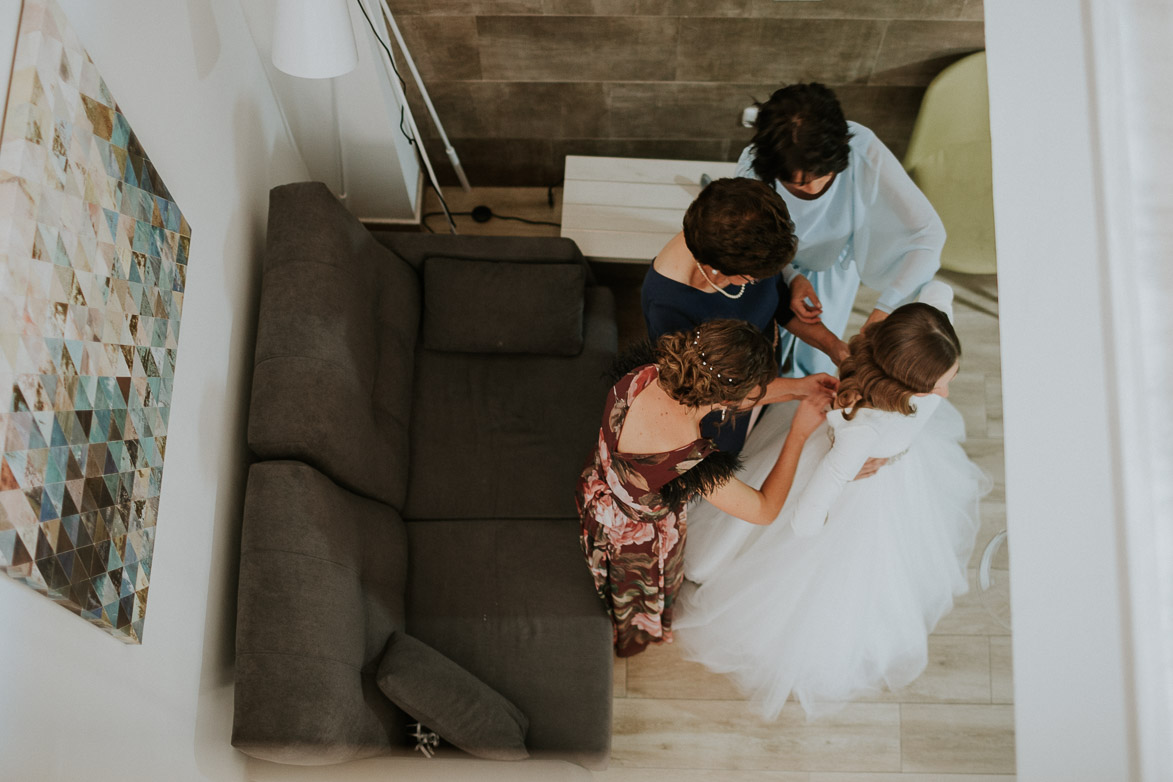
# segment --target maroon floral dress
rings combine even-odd
[[[576,500],[582,522],[582,544],[597,589],[613,618],[616,651],[620,657],[634,655],[653,643],[672,642],[671,624],[673,603],[683,581],[683,555],[686,532],[685,505],[681,500],[672,508],[662,500],[660,492],[664,485],[690,470],[717,449],[710,439],[700,439],[667,453],[637,454],[617,452],[617,445],[628,410],[638,394],[659,378],[655,365],[641,366],[626,375],[609,391],[597,448],[578,481]]]

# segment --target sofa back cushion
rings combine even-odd
[[[450,352],[493,353],[519,353],[564,356],[576,356],[583,347],[583,303],[586,268],[582,262],[518,262],[431,257],[424,262],[423,344],[427,349]]]
[[[405,520],[577,518],[572,489],[598,436],[604,400],[609,386],[606,376],[615,354],[616,334],[613,298],[609,289],[593,286],[586,288],[583,349],[574,357],[455,353],[418,348],[416,356],[416,386],[411,432],[411,480],[403,512]]]
[[[347,488],[402,509],[407,487],[408,429],[412,401],[413,357],[420,317],[420,285],[416,270],[383,246],[319,183],[301,183],[274,188],[271,195],[248,435],[250,448],[265,459],[295,459],[311,464]]]

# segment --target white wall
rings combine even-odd
[[[348,3],[360,61],[354,71],[333,80],[300,79],[281,72],[271,64],[273,24],[276,0],[240,0],[268,76],[311,177],[326,183],[337,196],[340,191],[337,136],[331,117],[331,80],[336,90],[348,208],[361,219],[395,222],[418,222],[422,175],[416,152],[400,129],[400,107],[383,68],[380,47],[355,2]],[[390,38],[380,25],[379,2],[369,2],[371,17],[386,42]],[[422,124],[430,122],[426,116],[415,119]],[[399,63],[405,79],[412,77]],[[435,164],[448,165],[446,159]]]
[[[288,136],[236,0],[60,0],[75,29],[192,227],[191,256],[143,645],[128,647],[13,580],[0,579],[0,778],[16,780],[226,780],[243,778],[244,760],[227,745],[231,725],[232,619],[239,518],[245,472],[244,426],[253,347],[260,253],[264,237],[268,189],[274,184],[306,178],[306,170]]]
[[[1102,44],[1107,18],[1132,19],[1143,2],[1100,0],[985,0],[999,277],[1008,515],[1013,614],[1015,707],[1019,780],[1093,781],[1168,780],[1168,775],[1141,776],[1137,689],[1169,682],[1138,674],[1134,630],[1150,619],[1133,612],[1129,575],[1137,573],[1138,551],[1152,558],[1170,550],[1151,519],[1140,519],[1128,502],[1127,434],[1167,417],[1168,383],[1148,383],[1135,354],[1168,356],[1170,332],[1146,331],[1137,317],[1140,291],[1170,290],[1169,237],[1150,246],[1152,260],[1144,266],[1112,240],[1129,227],[1113,220],[1124,213],[1133,192],[1145,198],[1145,187],[1173,176],[1169,156],[1130,161],[1115,144],[1137,118],[1118,110],[1144,94],[1126,79],[1103,81],[1096,74],[1123,73]],[[1154,78],[1148,96],[1167,95],[1170,73],[1167,30],[1155,45],[1132,59],[1133,77],[1148,71]],[[1167,148],[1168,136],[1150,123],[1146,128]],[[1156,626],[1136,637],[1155,637]]]
[[[1162,0],[1089,0],[1086,5],[1092,68],[1102,213],[1106,229],[1101,254],[1111,324],[1108,333],[1112,360],[1110,370],[1119,507],[1123,525],[1120,536],[1127,570],[1126,639],[1131,642],[1130,673],[1137,780],[1173,780],[1173,581],[1173,418],[1153,410],[1152,400],[1166,398],[1173,383],[1173,311],[1169,308],[1173,287],[1173,152],[1168,141],[1173,137],[1173,61],[1168,52],[1173,29],[1173,6]]]

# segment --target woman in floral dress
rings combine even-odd
[[[823,419],[830,392],[813,394],[802,401],[778,459],[759,491],[734,478],[737,457],[718,451],[711,440],[700,437],[699,421],[713,411],[725,412],[752,406],[778,371],[770,341],[745,321],[715,320],[683,333],[665,335],[655,343],[654,354],[623,376],[608,393],[598,444],[578,483],[576,500],[582,521],[582,543],[595,584],[614,621],[616,652],[621,656],[634,655],[653,643],[670,642],[673,604],[683,580],[683,553],[686,533],[685,502],[698,495],[734,516],[759,524],[769,524],[777,515],[788,494],[799,455],[807,438]]]

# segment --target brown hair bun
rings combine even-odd
[[[706,322],[688,331],[663,335],[656,343],[655,350],[660,385],[671,398],[692,408],[710,404],[739,402],[755,394],[760,398],[766,385],[777,375],[777,364],[770,341],[754,326],[744,321],[728,319],[720,319]]]

